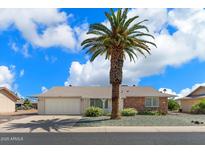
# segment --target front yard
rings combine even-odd
[[[205,115],[198,115],[184,114],[180,114],[178,115],[174,115],[158,116],[142,115],[138,115],[131,117],[122,117],[122,119],[118,120],[110,120],[110,118],[109,116],[97,117],[84,117],[75,124],[76,127],[88,127],[107,126],[195,126],[199,125],[197,124],[192,123],[192,121],[196,121],[203,122],[203,124],[198,124],[201,126],[205,126]]]

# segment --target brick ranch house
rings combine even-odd
[[[112,108],[111,93],[111,87],[87,87],[70,86],[66,87],[54,87],[44,93],[33,96],[38,98],[38,113],[41,114],[83,114],[88,107],[92,106],[99,107],[103,109],[108,112],[110,112]],[[152,110],[156,110],[167,114],[168,106],[168,97],[173,97],[173,95],[168,94],[160,92],[150,87],[126,86],[121,86],[120,93],[120,111],[124,108],[134,108],[139,111],[143,111],[147,109]]]

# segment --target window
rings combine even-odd
[[[103,108],[103,101],[100,99],[91,99],[90,102],[90,106],[96,107]]]
[[[159,98],[157,97],[146,97],[145,102],[145,107],[159,107]]]
[[[105,109],[108,109],[108,99],[106,99],[104,103],[105,103],[104,106]]]
[[[90,99],[90,106],[94,107],[105,108],[103,109],[108,109],[108,99]]]

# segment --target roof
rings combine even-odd
[[[200,96],[190,97],[184,97],[177,99],[180,100],[184,100],[187,99],[185,100],[190,99],[204,99],[205,98],[205,94],[204,96]]]
[[[125,86],[123,87],[122,88],[123,92],[124,91],[126,97],[135,97],[146,96],[144,97],[148,96],[152,96],[165,97],[175,97],[175,95],[173,95],[165,93],[160,92],[157,90],[151,87],[147,87],[131,86]]]
[[[205,86],[200,86],[198,87],[192,91],[187,95],[186,94],[187,97],[191,95],[199,89],[201,88],[205,88]]]
[[[93,86],[87,87],[74,86],[70,86],[68,87],[54,87],[47,91],[47,92],[37,95],[33,96],[36,97],[73,97],[92,98],[111,98],[112,90],[110,86],[108,87],[91,87]],[[138,97],[149,96],[168,97],[174,97],[174,95],[166,94],[167,93],[162,93],[150,87],[144,87],[132,86],[134,87],[128,86],[122,86],[120,92],[120,94],[122,98],[129,97]]]
[[[178,99],[178,100],[191,99],[201,99],[205,98],[205,94],[196,95],[192,95],[192,94],[201,88],[205,88],[205,86],[200,86],[198,87],[192,91],[184,97]]]
[[[16,101],[20,99],[17,95],[7,88],[5,87],[0,87],[0,93],[2,91],[6,92],[4,93],[13,100]]]

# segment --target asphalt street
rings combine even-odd
[[[0,144],[3,145],[205,145],[205,133],[189,132],[184,133],[172,132],[167,133],[163,132],[157,133],[158,132],[152,133],[128,133],[122,132],[124,133],[1,133],[0,136]]]

